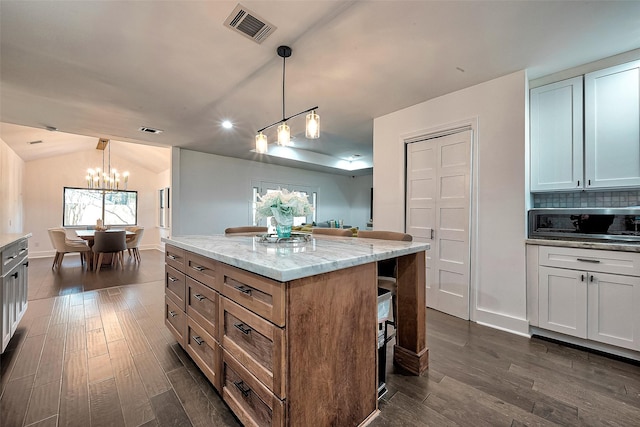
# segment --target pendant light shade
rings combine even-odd
[[[277,49],[278,56],[283,57],[282,86],[282,119],[270,125],[266,126],[259,130],[256,136],[256,153],[267,153],[267,138],[262,132],[274,126],[278,125],[277,132],[277,143],[281,146],[290,146],[291,134],[290,128],[287,124],[288,120],[303,114],[309,113],[306,117],[306,127],[305,136],[309,139],[315,139],[319,138],[320,122],[319,116],[316,112],[318,106],[313,107],[285,118],[285,70],[286,58],[290,57],[292,53],[291,47],[286,46],[279,46]]]
[[[278,145],[283,146],[288,146],[290,143],[290,127],[285,123],[280,124],[277,129],[278,141]]]
[[[306,139],[315,139],[319,138],[320,124],[320,119],[318,114],[316,114],[315,110],[306,115]]]
[[[266,153],[267,151],[268,144],[266,135],[264,135],[261,131],[256,137],[256,152],[261,153]]]

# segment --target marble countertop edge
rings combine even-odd
[[[424,251],[430,248],[429,243],[385,241],[381,240],[331,237],[322,236],[305,243],[261,243],[256,241],[253,236],[231,236],[217,235],[215,236],[176,236],[169,238],[162,238],[162,241],[188,251],[279,281],[284,282],[400,256]]]
[[[636,243],[628,243],[619,241],[613,242],[599,242],[579,240],[549,239],[534,239],[529,238],[525,239],[525,244],[547,246],[556,246],[578,248],[589,249],[608,250],[628,252],[640,252],[640,244]]]
[[[4,233],[0,234],[0,251],[4,251],[4,249],[16,242],[22,239],[28,238],[32,237],[32,233]]]

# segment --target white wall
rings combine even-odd
[[[474,137],[474,191],[472,203],[473,218],[472,247],[472,320],[524,334],[528,333],[526,305],[525,258],[525,168],[527,81],[526,73],[521,71],[462,90],[374,119],[374,228],[404,231],[404,138],[462,122],[476,122],[477,127]]]
[[[51,256],[55,253],[52,246],[47,232],[48,228],[62,226],[63,212],[63,187],[84,187],[87,168],[100,164],[102,157],[94,149],[70,154],[25,162],[24,191],[24,205],[25,215],[24,230],[34,234],[29,243],[30,247],[30,257]],[[138,225],[146,227],[141,243],[141,249],[160,248],[160,234],[157,226],[158,190],[169,185],[168,171],[158,174],[119,157],[115,153],[111,153],[111,165],[121,170],[127,170],[131,173],[128,189],[138,191],[138,211],[137,215]]]
[[[370,189],[372,181],[372,175],[353,178],[349,176],[336,175],[225,157],[187,150],[174,148],[172,158],[172,235],[200,234],[204,235],[221,234],[228,227],[251,224],[251,207],[252,183],[262,181],[286,183],[317,188],[318,194],[317,221],[332,219],[343,219],[346,225],[351,220],[351,225],[364,228],[368,218]]]
[[[0,138],[0,234],[13,233],[20,233],[24,232],[23,227],[24,209],[23,211],[23,181],[25,162]]]

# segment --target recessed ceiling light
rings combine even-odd
[[[229,120],[226,120],[222,122],[222,126],[226,129],[230,129],[234,126],[233,125]]]

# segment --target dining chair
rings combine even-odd
[[[333,236],[352,237],[354,233],[350,230],[352,229],[331,228],[317,227],[312,229],[312,234],[317,235],[329,235]]]
[[[240,226],[238,227],[234,227],[226,228],[225,230],[225,234],[250,233],[251,232],[263,233],[265,233],[268,231],[268,227],[260,226]]]
[[[94,237],[94,244],[92,248],[93,252],[93,263],[96,267],[96,272],[99,272],[102,264],[103,256],[106,253],[112,253],[112,259],[111,264],[117,266],[118,262],[123,269],[123,252],[127,249],[126,238],[126,230],[120,230],[118,231],[96,231]]]
[[[85,257],[91,250],[89,246],[83,241],[78,241],[67,239],[66,231],[62,228],[52,228],[47,230],[53,246],[56,251],[52,266],[52,269],[61,267],[64,256],[67,253],[72,253],[76,252],[80,253],[81,265],[84,267]]]
[[[125,231],[133,232],[133,235],[126,236],[126,244],[129,257],[133,256],[135,261],[140,262],[141,260],[139,249],[139,245],[141,240],[144,233],[144,227],[125,227]]]
[[[395,328],[397,317],[397,260],[395,259],[378,261],[378,288],[384,289],[390,291],[392,296],[392,320],[385,321],[385,325],[391,325]],[[359,230],[357,237],[374,239],[412,242],[412,236],[406,233],[380,230]]]

